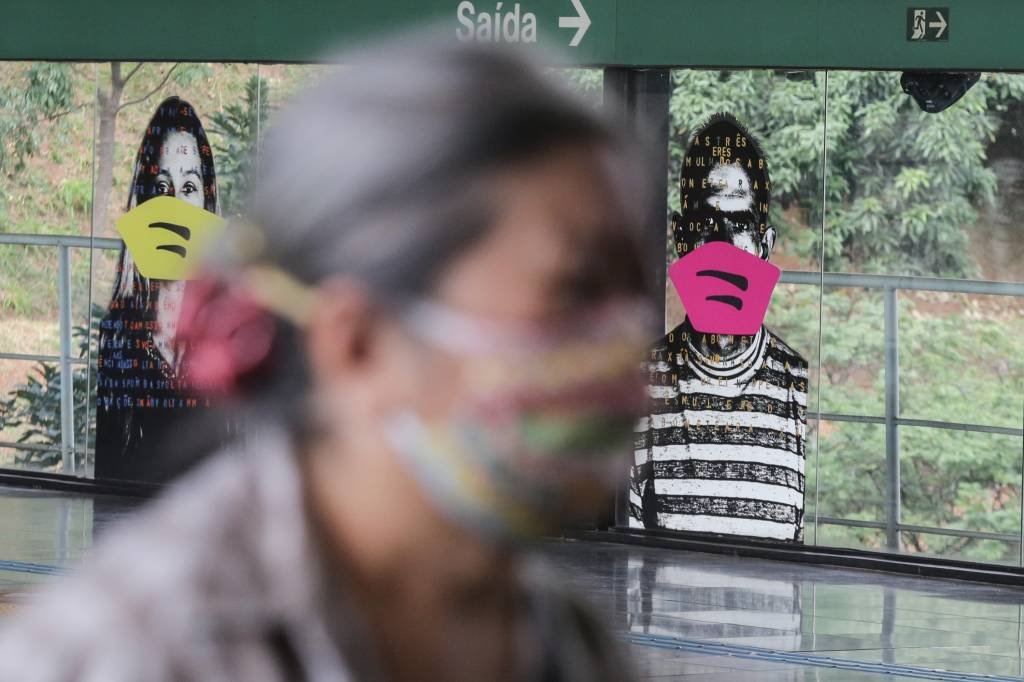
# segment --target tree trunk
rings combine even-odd
[[[93,233],[98,236],[111,236],[112,226],[109,220],[109,200],[112,189],[115,154],[116,121],[122,98],[125,82],[121,75],[121,62],[112,62],[109,91],[97,90],[99,124],[96,155],[96,170],[93,199],[92,221]]]

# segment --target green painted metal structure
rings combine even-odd
[[[560,51],[564,62],[600,66],[655,67],[661,66],[1007,70],[1024,70],[1020,31],[1024,24],[1024,0],[941,0],[949,10],[949,40],[945,42],[908,42],[906,35],[907,8],[935,6],[933,2],[878,0],[505,0],[183,0],[173,3],[118,0],[3,0],[0,15],[0,59],[67,60],[165,60],[299,62],[323,59],[330,50],[395,27],[433,21],[442,32],[468,31],[467,23],[492,23],[497,10],[503,36],[532,13],[536,26],[536,45]],[[569,46],[583,20],[579,8],[590,22],[577,47]]]

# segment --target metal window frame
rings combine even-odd
[[[900,416],[898,396],[899,355],[898,350],[898,290],[1024,297],[1024,283],[849,273],[785,271],[779,281],[786,284],[881,290],[884,294],[885,382],[885,414],[881,416],[808,412],[809,421],[835,421],[884,425],[886,432],[886,521],[871,521],[818,516],[815,522],[830,525],[886,529],[887,549],[899,552],[901,532],[911,532],[1016,542],[1020,542],[1021,537],[1010,534],[904,524],[901,520],[899,434],[899,427],[932,428],[1004,435],[1024,438],[1024,428],[905,418]],[[74,439],[72,366],[87,364],[87,359],[72,357],[70,248],[116,250],[122,248],[120,239],[9,233],[0,233],[0,245],[50,246],[58,249],[58,313],[60,324],[60,351],[58,355],[13,353],[0,351],[0,359],[59,363],[61,382],[61,443],[57,446],[0,440],[0,447],[7,448],[61,453],[63,474],[76,475],[75,454],[90,454],[87,449],[76,446]],[[625,508],[621,501],[616,510],[616,525],[626,526]]]
[[[73,365],[88,365],[88,359],[73,357],[72,334],[73,325],[71,305],[71,292],[72,288],[70,250],[76,248],[107,250],[120,249],[122,242],[118,239],[87,237],[67,235],[41,235],[14,233],[0,233],[0,245],[48,246],[58,248],[58,297],[59,355],[9,353],[0,351],[0,359],[57,363],[59,367],[60,389],[61,440],[58,446],[0,441],[0,447],[25,450],[50,452],[57,451],[61,453],[62,474],[76,475],[77,453],[89,454],[86,449],[76,447],[74,427]]]
[[[818,523],[885,528],[889,550],[898,549],[900,532],[920,532],[1021,542],[1021,536],[901,524],[899,472],[899,427],[914,427],[946,429],[1024,437],[1024,428],[903,418],[899,409],[899,383],[898,294],[899,290],[1024,297],[1024,283],[850,273],[786,271],[780,282],[795,285],[842,288],[862,288],[882,290],[884,303],[885,373],[885,415],[855,415],[809,412],[808,419],[868,423],[886,426],[886,520],[874,522],[818,516]],[[50,246],[58,249],[58,277],[60,348],[59,355],[13,353],[0,350],[0,359],[58,363],[61,382],[61,443],[57,446],[0,441],[0,447],[30,450],[61,451],[64,474],[76,475],[74,454],[85,451],[74,443],[72,367],[88,363],[87,359],[73,357],[71,333],[72,328],[70,248],[117,250],[123,245],[120,239],[58,235],[0,233],[0,245]],[[667,210],[667,184],[664,171],[668,164],[669,104],[672,87],[669,69],[605,68],[605,102],[616,105],[618,113],[636,130],[642,130],[649,143],[649,165],[655,170],[651,209],[653,216],[664,215]],[[647,256],[655,281],[654,294],[659,303],[665,285],[664,224],[656,219],[647,237]],[[620,499],[615,516],[615,525],[626,526],[625,506]],[[17,470],[6,470],[12,475],[24,473]]]
[[[884,523],[816,516],[815,523],[884,528],[886,532],[886,546],[889,551],[900,552],[903,531],[986,539],[996,539],[1024,544],[1020,535],[992,533],[903,524],[901,518],[902,506],[900,476],[899,427],[932,428],[1004,435],[1024,438],[1024,428],[905,418],[900,414],[899,381],[898,294],[899,290],[1002,296],[1024,297],[1024,283],[997,281],[849,273],[828,273],[801,271],[786,271],[779,280],[784,283],[837,288],[856,288],[878,290],[883,293],[885,414],[881,416],[808,413],[808,420],[840,421],[879,424],[885,427],[886,494],[885,499],[886,516]]]

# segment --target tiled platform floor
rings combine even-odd
[[[1024,590],[968,583],[732,557],[598,543],[550,542],[543,547],[567,582],[603,612],[633,656],[641,679],[663,682],[670,680],[746,681],[854,681],[956,678],[926,672],[938,669],[1011,678],[1022,677],[1022,621]],[[0,488],[0,617],[18,605],[32,585],[48,580],[91,551],[94,533],[129,513],[138,504],[132,500]],[[839,668],[807,664],[807,660],[771,660],[792,652],[840,660]],[[872,668],[867,672],[850,669],[859,661]],[[718,648],[700,650],[698,641]],[[724,644],[737,647],[723,652]]]

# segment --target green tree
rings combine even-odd
[[[12,84],[0,84],[0,216],[2,216],[5,197],[6,176],[23,171],[26,159],[37,151],[39,144],[37,129],[42,121],[55,119],[74,107],[74,91],[71,67],[65,64],[43,62],[32,65]]]
[[[681,70],[674,73],[675,89],[672,98],[672,185],[678,181],[678,167],[690,130],[716,111],[730,111],[747,124],[769,153],[777,205],[772,219],[785,237],[795,237],[803,258],[819,262],[822,247],[820,231],[798,229],[782,215],[786,209],[803,209],[807,225],[820,225],[823,203],[823,155],[827,152],[827,182],[824,188],[828,226],[824,239],[824,267],[835,272],[848,270],[960,277],[977,274],[968,254],[969,228],[977,221],[977,204],[991,201],[997,184],[992,170],[986,166],[988,147],[999,128],[1001,110],[1021,101],[1019,79],[987,75],[957,105],[937,116],[924,113],[898,86],[898,74],[891,72],[832,71],[828,73],[827,140],[824,110],[826,82],[825,72],[786,74],[758,70],[722,71]]]
[[[217,176],[219,205],[222,215],[233,216],[240,212],[242,202],[247,191],[250,174],[253,168],[260,131],[266,126],[270,110],[270,99],[269,86],[266,80],[254,75],[246,82],[244,98],[240,103],[229,104],[212,116],[210,127],[218,160]]]
[[[36,151],[38,144],[36,129],[41,120],[54,118],[73,106],[74,91],[70,66],[56,63],[37,63],[23,73],[23,77],[12,86],[0,85],[0,171],[15,172],[23,169],[25,159]]]

